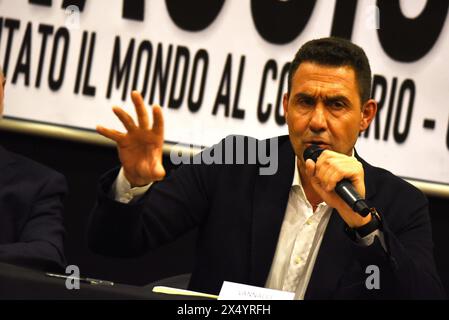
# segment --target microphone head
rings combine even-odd
[[[318,158],[324,150],[317,145],[314,145],[312,144],[304,150],[303,157],[305,162],[307,159],[311,159],[315,162],[316,162]]]

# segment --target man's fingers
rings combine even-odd
[[[120,120],[129,133],[130,132],[136,129],[136,125],[135,125],[134,121],[131,116],[122,109],[118,107],[113,107],[113,111]]]
[[[157,105],[153,105],[152,110],[153,108],[153,124],[152,129],[155,134],[159,136],[163,136],[164,130],[164,121],[161,107]]]
[[[125,136],[125,134],[113,129],[108,129],[101,126],[97,126],[96,129],[97,132],[103,136],[112,140],[118,143],[122,140],[121,139]]]
[[[339,181],[343,180],[342,175],[339,173],[341,172],[333,171],[335,172],[331,172],[325,179],[326,186],[325,187],[326,191],[329,192],[333,191],[335,189],[336,185]]]
[[[131,96],[136,111],[139,127],[143,129],[147,129],[149,126],[149,122],[148,113],[145,104],[141,95],[138,91],[132,91]]]
[[[316,164],[315,163],[312,159],[308,159],[307,161],[306,159],[305,165],[306,173],[309,177],[313,177],[315,173]]]

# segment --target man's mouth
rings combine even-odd
[[[316,145],[323,149],[329,149],[330,147],[331,146],[327,143],[321,140],[309,140],[311,141],[306,141],[304,144],[306,148],[312,145]]]

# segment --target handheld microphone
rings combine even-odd
[[[370,212],[370,210],[364,199],[359,195],[350,181],[346,179],[344,179],[336,184],[335,191],[345,202],[347,204],[356,212],[365,218]],[[324,150],[317,145],[312,145],[305,149],[303,155],[304,161],[311,158],[315,163],[319,157]]]

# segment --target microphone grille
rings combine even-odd
[[[321,154],[323,151],[324,150],[317,145],[311,145],[305,149],[303,155],[304,161],[308,160],[306,159],[312,159],[315,163]]]

